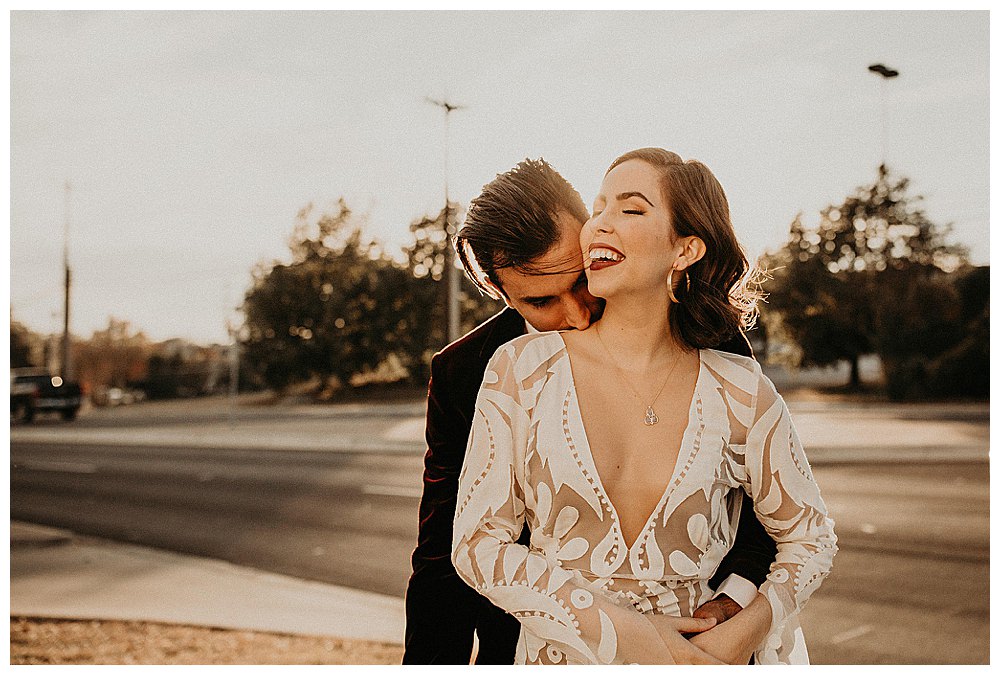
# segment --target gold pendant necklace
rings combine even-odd
[[[669,371],[660,388],[652,400],[648,405],[644,416],[643,421],[646,426],[652,426],[658,423],[659,420],[653,407],[668,382],[683,353],[679,353]],[[623,382],[630,388],[637,399],[642,403],[642,398],[619,367],[612,354],[604,342],[600,332],[600,326],[598,323],[595,327],[595,331],[603,348],[608,355],[612,364],[618,372]]]

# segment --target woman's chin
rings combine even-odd
[[[665,288],[655,284],[639,285],[620,283],[604,283],[591,281],[588,285],[588,289],[591,295],[604,300],[609,306],[617,304],[622,308],[637,303],[646,306],[654,306],[659,305],[665,307],[671,303]]]
[[[607,300],[614,295],[613,284],[602,284],[598,283],[596,284],[591,280],[588,284],[588,290],[594,297]]]

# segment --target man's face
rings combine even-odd
[[[542,331],[569,329],[585,329],[600,317],[605,302],[591,295],[588,289],[579,238],[583,223],[563,212],[556,220],[562,234],[556,244],[533,262],[533,273],[527,273],[511,268],[500,269],[495,272],[506,296],[505,301],[536,329]]]

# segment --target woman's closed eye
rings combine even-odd
[[[637,209],[624,209],[623,212],[624,214],[635,215],[644,215],[645,211]]]

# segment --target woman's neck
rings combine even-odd
[[[616,297],[608,301],[602,317],[595,326],[603,343],[615,356],[619,363],[634,364],[636,370],[643,371],[664,360],[672,361],[688,350],[683,343],[672,335],[670,324],[670,302],[666,294],[655,294],[655,297]]]

